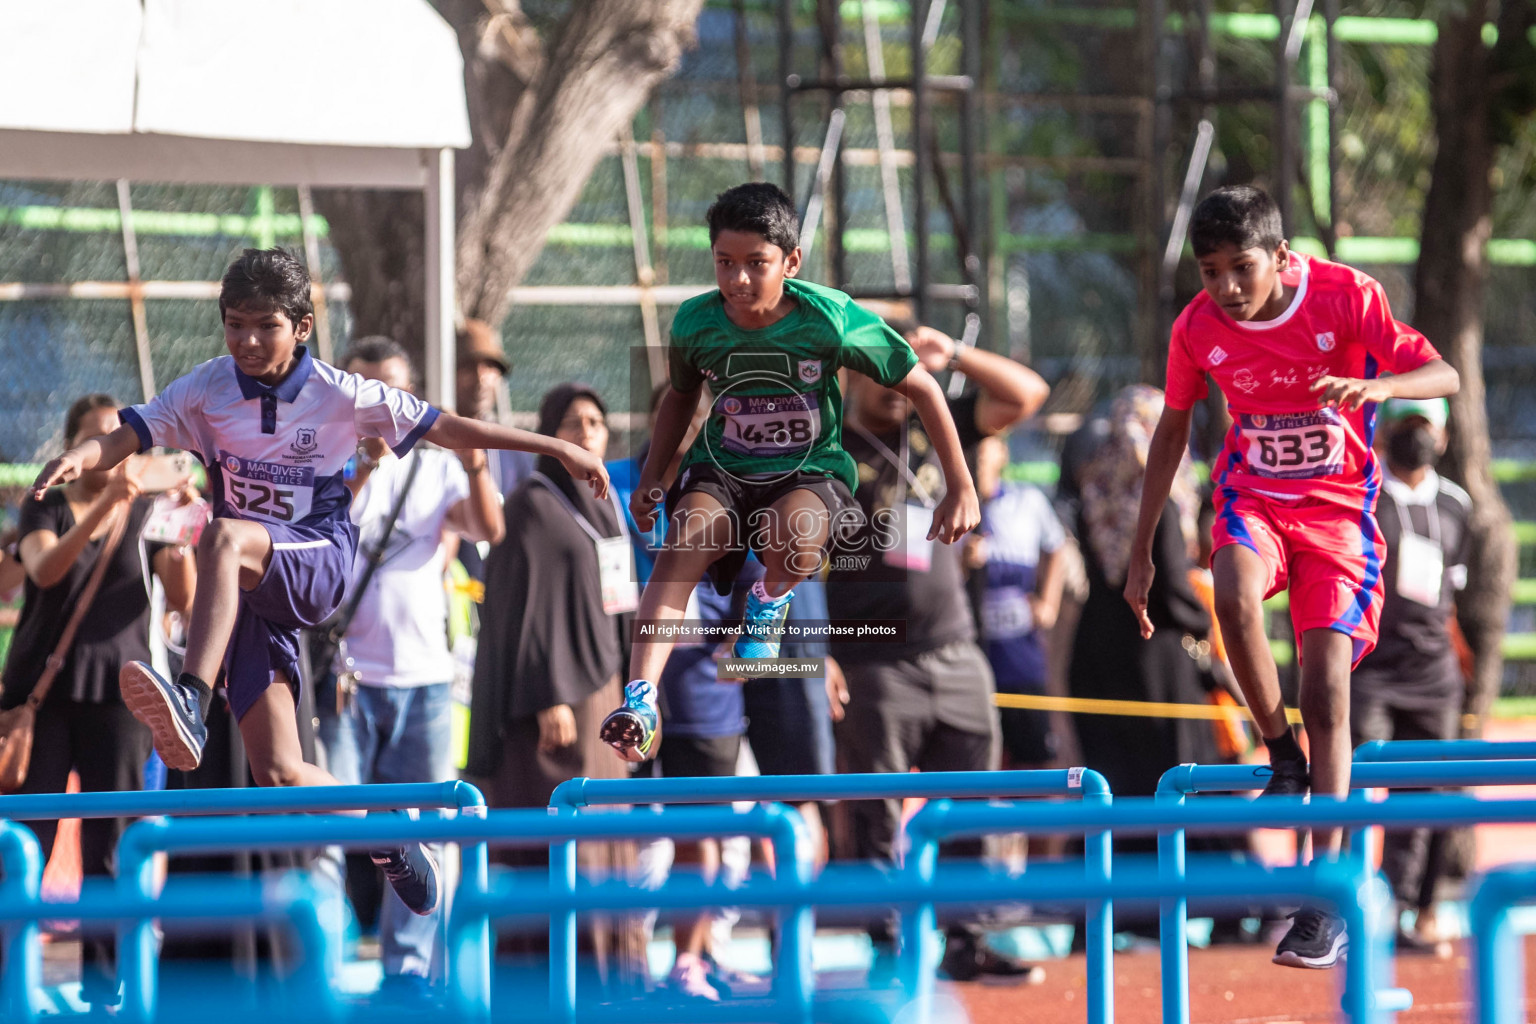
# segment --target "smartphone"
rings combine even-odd
[[[151,494],[174,490],[184,485],[192,476],[194,461],[190,453],[180,451],[165,453],[138,454],[129,457],[129,469],[139,481],[142,493]]]

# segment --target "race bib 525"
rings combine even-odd
[[[307,466],[294,466],[250,460],[221,451],[218,461],[223,474],[224,498],[244,518],[258,518],[291,524],[304,519],[311,510],[314,485],[314,469]]]

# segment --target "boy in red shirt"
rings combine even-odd
[[[1125,592],[1146,638],[1154,630],[1145,610],[1153,573],[1150,545],[1180,458],[1188,443],[1193,405],[1207,394],[1207,375],[1216,379],[1234,419],[1212,473],[1216,510],[1213,570],[1217,615],[1233,670],[1268,748],[1273,772],[1264,794],[1347,796],[1351,755],[1348,706],[1351,667],[1376,644],[1384,546],[1373,515],[1381,478],[1371,447],[1377,404],[1389,398],[1434,398],[1456,393],[1460,379],[1423,336],[1394,320],[1379,282],[1348,267],[1289,251],[1274,200],[1259,188],[1221,188],[1201,201],[1192,218],[1191,239],[1204,287],[1173,324],[1167,373],[1166,404],[1150,446],[1135,542]],[[1311,770],[1288,725],[1264,626],[1262,602],[1287,587],[1301,662],[1300,705],[1313,756]],[[1278,948],[1273,962],[1292,967],[1331,968],[1347,946],[1342,918],[1304,905]],[[1314,855],[1338,855],[1342,831],[1314,831]]]

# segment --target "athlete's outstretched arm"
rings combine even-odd
[[[458,450],[477,449],[520,450],[539,455],[550,455],[560,460],[575,480],[589,481],[597,498],[605,498],[608,490],[608,474],[600,457],[558,438],[486,421],[467,418],[443,411],[424,435],[426,439],[442,447]]]
[[[1379,402],[1390,398],[1423,399],[1446,397],[1459,392],[1459,373],[1444,360],[1437,357],[1412,370],[1386,378],[1362,379],[1328,376],[1321,377],[1311,386],[1324,405],[1335,405],[1350,411],[1358,410],[1366,401]]]
[[[1148,597],[1154,574],[1152,554],[1153,541],[1177,471],[1189,441],[1193,413],[1191,409],[1180,409],[1165,405],[1149,446],[1135,538],[1132,546],[1124,594],[1138,620],[1142,638],[1151,638],[1153,627],[1147,612]]]
[[[919,363],[892,389],[906,396],[916,411],[939,459],[945,478],[946,494],[935,510],[928,538],[952,544],[980,522],[979,502],[952,417],[943,392],[936,381]]]
[[[47,489],[52,486],[71,482],[79,477],[82,472],[97,469],[105,470],[114,468],[127,458],[140,450],[139,436],[132,426],[125,423],[110,433],[99,437],[89,439],[77,447],[69,450],[47,463],[32,485],[32,498],[40,500]]]
[[[668,388],[659,405],[646,461],[630,501],[630,512],[641,531],[649,531],[654,525],[657,505],[662,501],[666,487],[671,483],[665,477],[699,407],[701,385],[690,391],[680,391],[674,386]]]

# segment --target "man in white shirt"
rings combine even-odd
[[[361,444],[347,487],[353,492],[350,514],[360,533],[350,584],[358,586],[371,559],[379,555],[379,564],[361,595],[344,637],[338,674],[355,678],[355,691],[342,684],[337,707],[321,708],[319,734],[328,754],[330,771],[344,783],[446,782],[454,777],[450,747],[450,687],[455,665],[448,647],[444,536],[450,532],[472,541],[500,541],[504,531],[500,496],[489,474],[486,451],[454,452],[421,446],[399,459],[373,438]],[[405,997],[424,994],[440,954],[434,948],[441,910],[425,917],[410,914],[392,891],[385,894],[378,925],[386,987]],[[346,370],[408,392],[413,389],[413,369],[407,353],[389,338],[373,337],[354,342],[343,365]],[[397,505],[401,511],[390,530],[389,521]]]

